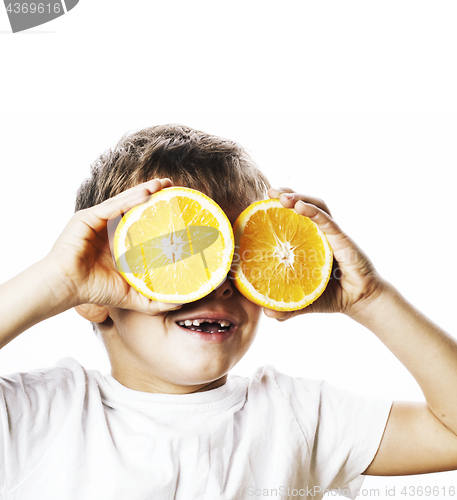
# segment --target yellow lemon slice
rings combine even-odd
[[[127,282],[139,292],[151,299],[163,302],[186,303],[200,299],[216,288],[226,277],[229,271],[234,251],[234,239],[231,224],[222,209],[211,199],[199,191],[180,187],[170,187],[153,194],[147,202],[135,207],[123,216],[115,231],[113,242],[113,249],[116,266]]]
[[[238,254],[233,261],[232,272],[235,284],[242,294],[255,303],[268,308],[280,311],[289,311],[301,309],[315,301],[323,292],[330,278],[333,259],[333,252],[324,233],[308,218],[300,215],[291,209],[284,208],[277,198],[255,202],[239,215],[234,225],[236,247]]]

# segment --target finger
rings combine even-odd
[[[98,232],[105,226],[107,221],[111,219],[115,219],[121,216],[132,208],[149,200],[150,196],[165,187],[170,187],[172,182],[168,179],[153,179],[129,189],[112,198],[109,199],[96,206],[81,211],[79,216],[86,221],[94,231]]]
[[[356,243],[344,232],[341,229],[331,217],[323,211],[313,205],[298,201],[294,207],[298,214],[308,217],[326,234],[329,243],[333,251],[335,261],[332,266],[338,266],[340,278],[350,270],[354,269],[359,273],[361,268],[366,268],[372,265],[368,258]]]
[[[281,202],[284,207],[289,208],[293,208],[296,202],[299,200],[316,205],[318,207],[322,210],[331,215],[329,208],[323,200],[319,198],[294,192],[291,188],[285,187],[279,188],[272,188],[268,190],[268,195],[272,198],[278,198]]]
[[[332,235],[341,234],[342,232],[340,228],[326,211],[320,208],[313,203],[305,202],[302,200],[297,200],[293,206],[293,207],[298,214],[305,216],[312,220],[319,228],[328,235]]]
[[[332,218],[322,210],[313,205],[298,201],[294,207],[298,214],[306,216],[314,222],[326,235],[329,243],[333,251],[334,257],[338,265],[343,268],[361,260],[363,253],[346,233],[345,234]]]
[[[283,193],[292,193],[295,191],[290,188],[286,187],[282,187],[278,188],[271,188],[268,190],[268,194],[270,198],[279,198],[280,194]]]
[[[178,310],[182,308],[183,304],[169,303],[151,301],[151,305],[149,314],[155,315],[158,314],[171,311]]]
[[[311,196],[297,193],[282,193],[279,198],[282,204],[287,208],[294,208],[295,204],[299,201],[303,201],[305,203],[311,204],[317,207],[329,215],[332,215],[328,207],[324,201],[316,197]]]
[[[116,306],[122,309],[132,310],[144,313],[153,316],[163,313],[180,309],[183,304],[172,303],[168,303],[152,300],[141,294],[132,288],[130,288],[129,293],[125,300]]]
[[[294,312],[282,311],[277,311],[267,308],[263,308],[263,311],[266,316],[270,318],[275,319],[282,322],[290,318],[294,315]]]
[[[114,197],[107,200],[96,207],[95,213],[101,218],[107,220],[107,219],[116,217],[120,214],[125,213],[135,206],[147,201],[151,195],[166,187],[170,187],[172,185],[170,179],[166,178],[167,179],[155,179],[145,182],[126,190]]]

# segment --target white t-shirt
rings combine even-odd
[[[94,370],[86,370],[73,358],[64,358],[53,367],[0,377],[0,452],[4,459],[0,463],[1,500],[206,500],[270,498],[320,499],[326,489],[338,488],[353,499],[364,478],[360,475],[371,462],[379,446],[391,406],[391,401],[373,400],[335,389],[326,382],[286,376],[269,366],[258,368],[251,378],[230,375],[225,385],[209,391],[184,395],[155,394],[136,391],[123,386],[110,375],[103,375]]]

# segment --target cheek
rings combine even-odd
[[[262,311],[262,307],[251,303],[251,311],[249,312],[249,316],[255,324],[257,326],[258,323],[260,319]]]
[[[263,307],[255,304],[248,299],[238,290],[233,283],[234,296],[240,307],[242,311],[244,311],[247,318],[246,324],[250,325],[249,326],[249,331],[255,332],[257,328],[257,325],[260,319]]]
[[[248,318],[248,329],[250,333],[250,337],[254,335],[257,329],[260,319],[262,311],[262,307],[251,302],[247,299],[243,297],[243,307],[247,314]]]
[[[123,344],[134,350],[142,350],[158,344],[163,339],[159,334],[163,332],[164,328],[162,314],[155,316],[151,316],[134,311],[122,310],[117,310],[113,318],[116,328],[117,333]]]
[[[239,299],[241,303],[243,308],[247,311],[250,317],[258,319],[260,317],[262,309],[262,306],[256,304],[252,302],[247,298],[235,287],[238,298]]]

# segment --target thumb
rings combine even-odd
[[[140,312],[151,316],[155,316],[167,312],[180,309],[183,304],[177,303],[167,303],[154,300],[147,297],[139,292],[129,285],[128,288],[128,293],[118,302],[111,304],[114,307]]]
[[[167,303],[151,300],[150,299],[148,311],[140,311],[153,316],[163,313],[178,310],[182,307],[183,304],[171,303]]]
[[[294,316],[294,312],[292,311],[278,311],[266,308],[263,308],[263,311],[266,316],[270,318],[275,319],[279,321],[284,321]]]

